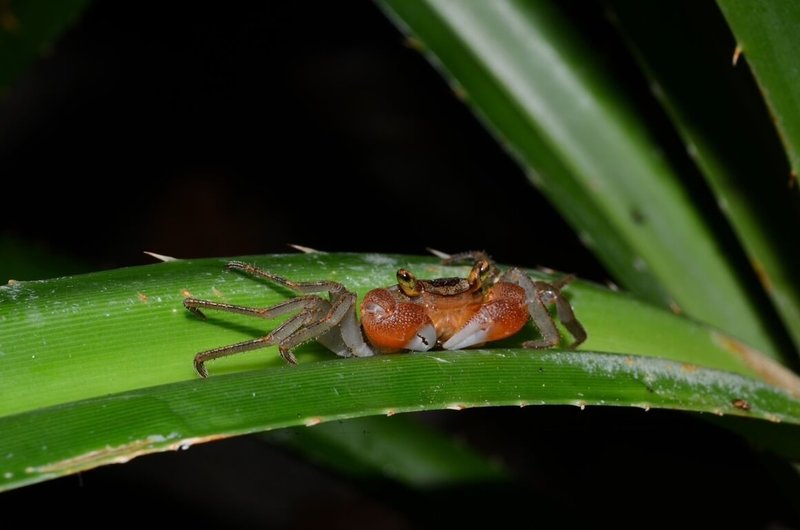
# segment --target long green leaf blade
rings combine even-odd
[[[10,487],[154,451],[177,447],[198,440],[333,419],[459,406],[571,402],[584,396],[587,403],[672,407],[678,398],[642,400],[641,394],[617,395],[608,366],[620,367],[620,377],[644,378],[649,356],[671,359],[677,374],[705,374],[711,369],[726,381],[748,381],[741,392],[728,385],[722,395],[709,388],[686,396],[688,410],[729,411],[732,398],[755,402],[748,415],[790,421],[793,414],[776,402],[764,402],[757,392],[800,396],[800,385],[794,375],[747,346],[721,333],[625,295],[580,282],[571,283],[565,291],[590,336],[586,345],[592,349],[636,354],[644,357],[612,356],[612,365],[599,365],[604,357],[565,352],[558,354],[513,349],[536,333],[532,328],[497,345],[498,350],[463,355],[439,352],[427,357],[407,355],[377,357],[365,362],[349,359],[339,361],[315,343],[302,347],[297,355],[306,372],[284,365],[273,348],[210,363],[211,379],[203,381],[193,372],[192,359],[197,351],[262,335],[278,323],[228,314],[209,314],[208,321],[200,321],[181,307],[186,295],[264,307],[286,299],[290,293],[223,268],[224,259],[173,262],[42,281],[14,282],[0,289],[0,429],[4,433],[0,449],[16,466],[2,471]],[[391,284],[398,266],[413,269],[422,277],[464,275],[465,267],[442,267],[432,258],[378,255],[310,254],[251,257],[246,260],[295,280],[335,278],[361,295],[375,286]],[[570,362],[600,382],[544,381],[556,393],[548,394],[539,381],[518,388],[496,374],[505,370],[504,357],[532,364],[543,359],[553,367]],[[573,393],[575,383],[595,387],[597,394]],[[473,372],[465,381],[447,372],[454,367]],[[327,395],[338,393],[344,397],[327,400],[333,408],[317,408]],[[240,397],[259,403],[243,416],[236,410],[247,410]],[[443,381],[452,382],[451,393],[439,393]],[[361,377],[372,378],[379,388],[362,384]],[[698,375],[697,384],[717,384]],[[431,365],[443,380],[433,380]],[[479,372],[489,378],[479,383]],[[345,386],[331,385],[332,378]]]
[[[209,259],[165,263],[41,281],[17,282],[0,288],[0,416],[128,390],[197,379],[191,360],[200,351],[262,335],[280,323],[227,314],[209,314],[208,321],[201,321],[182,308],[183,297],[192,296],[252,306],[267,306],[286,299],[290,292],[224,269],[225,260]],[[758,365],[764,357],[716,331],[609,290],[576,281],[566,291],[589,334],[586,348],[661,357],[754,376],[765,373]],[[467,268],[439,266],[433,258],[402,256],[332,254],[270,256],[245,259],[274,272],[295,280],[336,279],[361,296],[373,287],[393,284],[398,266],[416,270],[421,277],[443,277],[466,274]],[[210,362],[211,375],[284,363],[273,348]],[[301,363],[331,356],[318,345],[307,345],[297,351]],[[508,339],[510,345],[520,345],[521,337]],[[769,374],[780,369],[768,362]]]
[[[800,226],[800,195],[786,192],[784,158],[772,142],[771,125],[761,107],[754,107],[739,96],[742,92],[730,62],[730,50],[720,48],[720,43],[709,38],[709,34],[716,36],[714,29],[724,25],[714,5],[695,2],[645,3],[634,0],[612,0],[616,17],[656,89],[655,93],[666,107],[692,155],[716,194],[718,202],[734,228],[765,290],[771,297],[799,352],[800,349],[800,246],[786,243],[786,227]]]
[[[622,97],[607,73],[594,65],[602,62],[550,2],[432,0],[409,2],[387,0],[383,3],[390,15],[419,40],[436,63],[459,84],[471,104],[534,177],[534,181],[567,218],[623,285],[659,304],[677,304],[689,314],[727,330],[774,357],[779,351],[746,287],[738,282],[737,272],[716,242],[716,237],[667,162],[658,153],[658,147],[647,128]]]
[[[296,425],[312,426],[321,422],[367,415],[449,408],[510,405],[555,404],[660,407],[766,419],[792,425],[787,434],[800,442],[800,401],[771,386],[746,377],[703,368],[688,369],[682,363],[634,356],[580,352],[538,352],[527,350],[487,350],[331,360],[293,367],[283,366],[131,391],[0,418],[2,469],[0,488],[11,488],[156,451],[181,449],[196,443],[227,436]]]
[[[800,4],[794,0],[771,0],[767,2],[754,2],[746,0],[716,0],[736,37],[738,47],[746,58],[763,92],[765,99],[771,110],[791,163],[794,179],[800,172],[800,65],[797,59],[800,55],[800,36],[796,30],[800,25]]]

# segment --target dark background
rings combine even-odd
[[[184,258],[286,252],[291,242],[325,250],[424,253],[427,246],[449,251],[484,248],[501,261],[564,268],[604,278],[593,258],[444,81],[369,1],[316,3],[266,2],[228,7],[213,3],[163,3],[152,13],[133,2],[95,2],[71,31],[12,89],[0,107],[0,157],[5,191],[20,198],[2,208],[2,234],[41,244],[56,253],[78,256],[97,267],[116,267],[153,261],[140,253],[143,249]]]
[[[485,248],[500,261],[528,266],[545,265],[604,282],[607,274],[444,81],[370,2],[157,3],[95,1],[68,34],[0,100],[0,168],[4,199],[0,214],[0,237],[54,256],[65,256],[89,270],[150,263],[142,249],[182,258],[287,252],[287,242],[333,251],[422,253],[427,246],[449,251]],[[31,516],[26,503],[36,504],[36,521],[104,524],[103,510],[128,523],[170,522],[193,526],[363,528],[462,525],[475,522],[504,526],[518,515],[529,521],[564,519],[594,526],[653,527],[709,522],[722,526],[779,528],[799,521],[776,479],[776,466],[737,437],[694,416],[655,411],[534,407],[427,414],[424,418],[512,468],[521,481],[512,488],[469,487],[418,493],[390,484],[352,483],[251,436],[197,447],[187,452],[155,455],[0,495],[3,517]],[[643,83],[594,3],[566,2],[564,8],[617,63],[610,65],[633,83]]]

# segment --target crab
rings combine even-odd
[[[370,290],[362,300],[360,326],[356,313],[357,296],[340,283],[328,280],[296,282],[243,262],[231,261],[225,267],[275,283],[295,292],[299,295],[269,307],[257,308],[192,298],[184,298],[184,306],[200,318],[206,318],[201,310],[217,310],[269,319],[292,313],[291,317],[265,336],[201,352],[195,356],[194,365],[200,377],[207,377],[206,361],[277,344],[281,356],[290,364],[297,364],[293,351],[300,344],[315,340],[341,357],[361,357],[405,351],[423,352],[436,348],[459,350],[506,338],[518,333],[531,319],[538,328],[542,338],[522,342],[524,348],[549,348],[558,345],[561,337],[547,306],[555,304],[557,316],[574,338],[570,348],[575,348],[587,339],[587,334],[560,290],[575,278],[569,274],[554,282],[536,281],[515,267],[502,272],[484,252],[465,252],[453,255],[438,253],[445,265],[470,260],[472,268],[467,278],[419,279],[403,267],[397,271],[397,285]]]

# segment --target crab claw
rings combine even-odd
[[[478,312],[470,318],[468,322],[445,342],[441,346],[448,350],[457,350],[498,340],[514,335],[525,325],[529,317],[526,304],[525,293],[523,289],[510,283],[502,282],[493,286],[490,291],[488,302],[482,306]]]
[[[370,343],[377,349],[383,352],[390,352],[403,350],[422,351],[427,351],[436,345],[437,334],[434,326],[425,309],[419,305],[397,301],[391,292],[385,289],[378,289],[368,292],[361,305],[362,327]]]

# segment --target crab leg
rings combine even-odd
[[[543,293],[546,297],[545,303],[549,303],[555,301],[558,318],[573,336],[575,340],[568,348],[575,348],[586,340],[587,334],[583,326],[576,318],[573,310],[570,304],[561,294],[561,289],[576,278],[572,275],[567,275],[552,283],[540,282],[535,282],[538,292]]]
[[[282,357],[291,364],[297,364],[292,350],[304,342],[316,339],[341,356],[369,356],[375,354],[364,340],[355,313],[356,295],[346,290],[342,284],[332,281],[295,282],[243,262],[233,261],[226,264],[227,268],[271,281],[303,295],[266,308],[252,308],[219,302],[190,298],[184,299],[184,306],[200,318],[206,318],[202,310],[211,309],[267,319],[295,311],[300,311],[266,336],[198,353],[195,357],[195,368],[202,377],[208,377],[205,362],[218,358],[277,344]],[[329,292],[330,302],[312,293]]]
[[[576,318],[573,310],[570,304],[561,296],[556,297],[556,306],[559,319],[573,336],[575,340],[573,342],[569,347],[570,349],[575,348],[587,339],[587,334],[584,327],[582,325]]]
[[[304,325],[308,319],[309,313],[303,312],[291,318],[285,322],[266,336],[238,343],[201,352],[195,356],[194,363],[197,372],[204,378],[208,376],[208,372],[205,366],[205,362],[222,357],[233,355],[239,353],[267,347],[278,343],[282,343],[288,337]],[[296,364],[296,360],[290,351],[286,356],[283,349],[281,349],[281,354],[289,363]]]
[[[473,262],[483,260],[493,263],[493,261],[487,253],[483,251],[467,251],[454,254],[450,254],[431,248],[427,248],[428,251],[442,260],[442,264],[447,265],[464,261],[468,261]]]
[[[297,297],[266,308],[255,308],[205,300],[190,298],[185,298],[183,302],[185,308],[200,318],[205,320],[206,316],[200,309],[210,309],[256,317],[266,319],[270,319],[293,311],[306,309],[314,306],[319,301],[323,301],[317,296],[312,295],[308,296]]]
[[[500,270],[490,256],[485,251],[467,251],[451,255],[434,249],[428,248],[427,250],[436,256],[440,258],[443,265],[451,265],[466,261],[474,263],[481,261],[486,261],[490,267],[490,277],[492,281],[499,276]]]
[[[506,281],[518,285],[526,291],[526,298],[529,314],[542,335],[541,339],[523,342],[523,346],[527,348],[547,348],[557,345],[560,340],[560,336],[546,305],[552,301],[561,299],[557,288],[544,282],[535,282],[529,277],[518,269],[514,268],[503,274],[501,281]],[[574,322],[574,315],[571,316]],[[577,340],[575,345],[579,344]]]
[[[337,282],[324,280],[320,281],[298,282],[292,281],[267,271],[246,263],[238,261],[232,261],[226,264],[226,268],[233,270],[238,270],[255,277],[262,278],[281,285],[293,291],[306,294],[311,293],[327,292],[336,293],[344,290],[343,285]]]
[[[280,347],[283,356],[291,355],[291,350],[301,344],[310,340],[318,339],[325,344],[332,346],[340,342],[344,343],[345,348],[335,348],[336,355],[345,356],[354,355],[358,357],[370,356],[375,354],[364,340],[358,325],[355,313],[356,294],[348,292],[334,295],[330,309],[322,318],[299,329],[281,342]],[[328,335],[338,324],[340,328],[339,334]]]

